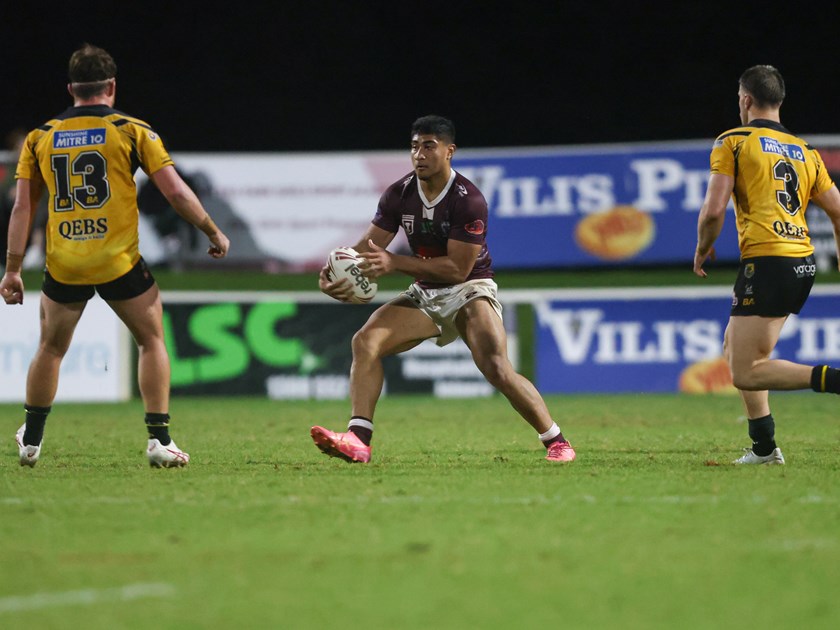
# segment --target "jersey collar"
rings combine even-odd
[[[122,113],[104,104],[99,104],[95,105],[91,105],[71,106],[55,118],[59,120],[65,120],[71,118],[88,116],[97,117],[103,117],[110,114],[117,114]]]
[[[439,195],[434,200],[430,201],[427,199],[421,187],[419,178],[417,178],[417,186],[419,195],[423,204],[426,209],[434,208],[445,196],[449,191],[457,174],[455,170],[451,169],[450,177],[446,185]]]
[[[767,128],[778,131],[783,133],[790,134],[790,133],[784,126],[777,122],[765,119],[755,119],[745,126],[750,127]]]

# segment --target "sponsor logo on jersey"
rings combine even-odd
[[[777,221],[773,222],[773,229],[777,235],[790,240],[804,240],[807,236],[807,232],[806,228],[787,222]]]
[[[53,148],[57,149],[64,148],[74,148],[105,144],[106,132],[105,128],[93,128],[95,129],[72,130],[56,131],[53,137]]]
[[[787,158],[805,162],[805,155],[803,147],[795,144],[790,144],[782,143],[774,138],[761,136],[760,139],[763,152],[775,154]]]
[[[459,195],[463,197],[468,195],[468,191],[464,185],[459,183],[457,186],[457,190]]]
[[[105,238],[105,234],[108,232],[107,218],[102,217],[98,219],[91,219],[93,218],[68,220],[59,222],[58,226],[58,232],[64,239],[75,241],[100,240]]]
[[[816,272],[816,264],[802,264],[794,267],[794,270],[797,277],[799,279],[806,277],[811,277],[815,276]]]
[[[484,222],[480,219],[479,219],[465,225],[465,231],[471,234],[476,235],[480,235],[484,233],[485,229]]]

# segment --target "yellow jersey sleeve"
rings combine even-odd
[[[174,162],[168,153],[159,135],[146,123],[137,119],[124,117],[125,123],[119,126],[120,130],[128,136],[134,148],[140,166],[148,176],[166,166],[174,166]]]
[[[736,159],[739,148],[745,137],[750,134],[740,131],[734,130],[723,133],[719,136],[714,143],[710,157],[710,172],[713,174],[720,174],[727,175],[734,178],[736,174]]]
[[[816,168],[816,177],[811,192],[812,197],[820,194],[830,189],[834,184],[820,155],[816,149],[810,149],[812,153]]]
[[[17,165],[15,179],[25,179],[32,180],[40,178],[40,173],[38,161],[35,151],[35,147],[39,139],[43,132],[37,129],[29,133],[25,139]]]

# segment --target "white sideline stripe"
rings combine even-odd
[[[276,505],[328,504],[357,505],[380,505],[419,504],[437,505],[453,503],[482,506],[491,505],[544,505],[572,503],[611,505],[628,504],[649,504],[672,505],[702,504],[715,505],[734,503],[766,504],[774,501],[773,497],[762,495],[722,497],[715,495],[671,495],[667,494],[650,496],[622,495],[595,496],[588,494],[566,496],[558,495],[500,496],[482,498],[476,497],[442,497],[423,495],[385,495],[377,497],[357,496],[317,496],[283,495],[240,501],[220,500],[213,505],[220,508],[236,508],[245,509]],[[75,505],[122,504],[126,505],[150,503],[153,499],[103,496],[86,498],[56,499],[9,497],[0,497],[0,505],[54,505],[71,503]],[[802,505],[840,504],[839,497],[809,494],[798,497],[795,501]],[[207,501],[177,499],[173,502],[180,506],[207,506]]]
[[[0,598],[0,613],[15,612],[38,610],[51,607],[73,605],[91,605],[106,602],[124,602],[148,598],[170,597],[174,595],[175,589],[172,584],[164,583],[137,583],[114,588],[78,590],[74,591],[37,593],[30,595],[13,596]]]

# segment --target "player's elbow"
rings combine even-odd
[[[176,187],[169,191],[167,191],[166,198],[170,205],[177,210],[179,210],[187,206],[192,196],[190,189],[184,183],[183,185]]]
[[[706,203],[701,209],[700,216],[701,223],[708,224],[713,224],[722,220],[725,214],[726,206]]]
[[[448,274],[447,281],[456,284],[463,283],[468,277],[472,268],[464,268],[457,265],[453,264]]]
[[[23,220],[28,220],[31,213],[31,206],[28,200],[17,198],[14,203],[9,216],[10,220],[14,217]]]

